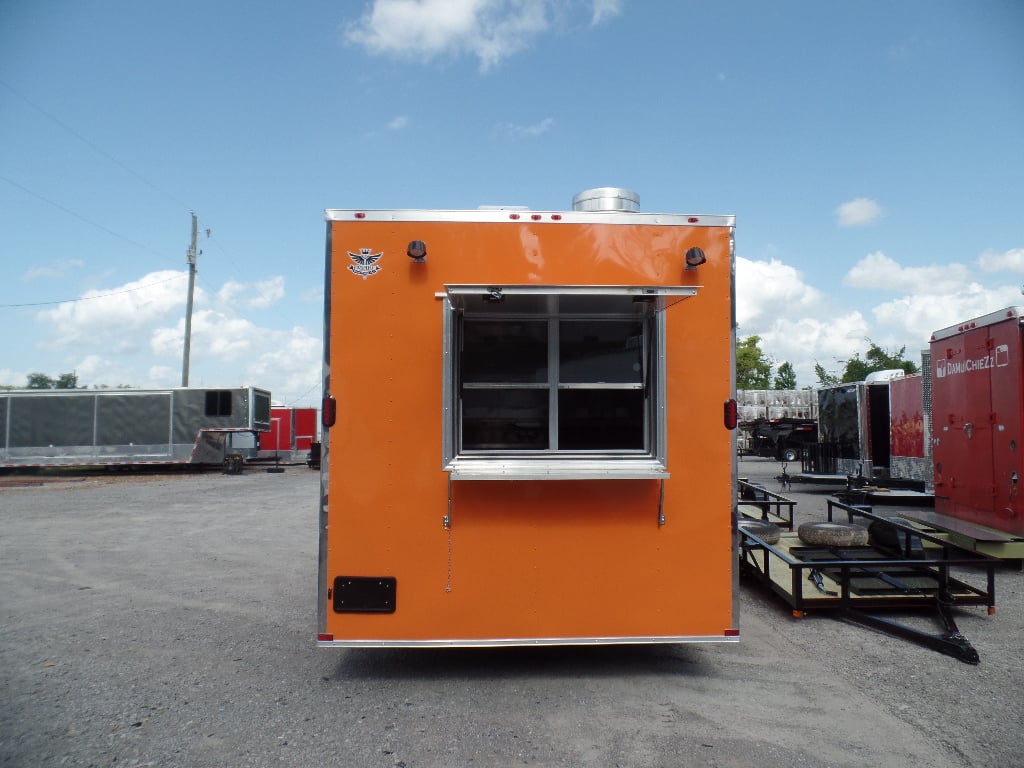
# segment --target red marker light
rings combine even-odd
[[[699,218],[697,217],[690,217],[687,219],[688,223],[697,223],[699,222]]]
[[[365,212],[357,212],[353,214],[356,219],[363,219],[367,216]]]
[[[322,425],[327,428],[331,427],[336,423],[337,409],[337,400],[332,396],[328,395],[323,398],[322,404],[321,417]]]
[[[513,213],[508,216],[512,220],[516,220],[520,219],[520,215],[517,213]]]
[[[559,221],[563,218],[561,214],[552,214],[551,219],[555,221]]]
[[[730,399],[724,402],[724,424],[727,430],[735,430],[738,424],[738,405],[736,399]]]

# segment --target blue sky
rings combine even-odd
[[[0,384],[23,386],[29,373],[77,373],[80,385],[170,387],[180,384],[191,211],[198,215],[201,235],[190,366],[192,386],[249,384],[269,388],[281,404],[319,403],[325,208],[473,208],[500,203],[563,211],[577,192],[598,185],[635,189],[645,212],[736,214],[739,334],[759,334],[766,354],[796,366],[800,386],[813,385],[815,361],[832,370],[872,341],[916,360],[932,331],[1010,305],[1024,304],[1024,4],[1018,0],[816,2],[581,0],[378,0],[374,2],[180,2],[2,0],[0,12]]]

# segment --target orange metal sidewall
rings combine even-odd
[[[720,636],[733,625],[731,435],[724,427],[722,408],[731,391],[731,236],[728,228],[615,225],[337,222],[333,223],[330,336],[330,388],[338,403],[338,422],[328,431],[330,504],[325,575],[329,587],[336,575],[397,577],[397,610],[392,614],[336,614],[328,604],[326,631],[341,639],[475,639],[682,636]],[[442,467],[442,301],[434,296],[447,284],[628,285],[701,285],[699,294],[667,310],[668,458],[671,475],[664,487],[664,525],[659,525],[660,482],[654,480],[530,481],[453,481],[450,529],[442,525],[449,508],[449,481]],[[378,272],[364,279],[348,270],[360,248],[382,253]],[[682,270],[682,253],[691,246],[703,247],[709,261],[694,272]],[[427,263],[416,264],[404,254],[409,240],[423,240],[428,246]]]

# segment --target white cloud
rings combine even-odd
[[[545,0],[520,0],[516,3],[499,0],[375,0],[371,7],[359,20],[345,25],[344,38],[349,42],[363,47],[373,54],[393,55],[405,58],[432,58],[442,55],[472,54],[478,58],[482,69],[487,70],[526,47],[532,38],[548,28]]]
[[[838,310],[821,291],[806,283],[799,271],[775,258],[765,261],[753,261],[738,256],[736,269],[738,334],[740,338],[754,335],[761,336],[761,350],[777,364],[788,361],[794,366],[800,386],[815,384],[814,365],[818,361],[828,370],[837,367],[836,360],[844,360],[864,346],[863,339],[867,336],[868,323],[859,311]]]
[[[764,327],[770,318],[779,316],[796,317],[820,309],[822,296],[818,290],[806,284],[797,270],[773,258],[769,261],[752,261],[738,256],[736,272],[737,292],[737,322],[743,335],[751,335],[755,331],[747,331],[748,326]]]
[[[407,116],[403,115],[393,118],[387,125],[388,130],[397,131],[403,129],[408,124],[409,120]]]
[[[268,280],[254,283],[242,283],[235,281],[229,281],[223,285],[217,294],[217,303],[249,308],[260,309],[268,307],[280,300],[284,295],[285,280],[283,276],[277,276]]]
[[[811,316],[769,319],[768,324],[755,330],[761,338],[761,349],[778,364],[788,361],[794,366],[799,386],[809,386],[817,382],[814,370],[815,363],[821,364],[827,371],[842,370],[845,361],[858,351],[863,351],[866,347],[865,339],[869,336],[869,323],[858,310],[837,311],[831,316],[824,313],[817,317]]]
[[[594,0],[592,12],[592,24],[597,25],[609,18],[615,17],[621,13],[621,0]]]
[[[1024,273],[1024,248],[1015,248],[1001,253],[990,250],[983,252],[978,259],[978,267],[985,272],[1011,272]]]
[[[343,39],[348,43],[362,47],[372,54],[420,60],[446,56],[472,55],[478,59],[482,70],[492,69],[511,56],[527,48],[537,36],[549,30],[553,19],[557,21],[568,12],[564,3],[553,0],[374,0],[360,19],[343,24]],[[591,25],[596,26],[622,13],[622,0],[592,0],[589,4]]]
[[[846,227],[864,226],[877,220],[882,215],[882,209],[876,201],[868,198],[859,198],[839,205],[835,210],[839,226]]]
[[[43,265],[37,266],[25,272],[22,278],[25,282],[40,279],[60,278],[66,276],[67,274],[80,268],[85,264],[81,259],[59,259],[49,265]]]
[[[50,331],[42,347],[58,355],[49,365],[52,370],[77,372],[80,386],[161,388],[180,385],[184,342],[185,272],[155,272],[119,286],[85,294],[82,300],[66,303],[35,315]],[[247,283],[228,281],[213,292],[203,292],[197,285],[192,322],[189,383],[193,386],[258,386],[270,389],[276,401],[312,405],[319,401],[321,340],[300,326],[284,330],[262,326],[245,315],[285,298],[285,280],[280,276],[266,280]],[[27,373],[0,370],[0,383],[22,384]]]
[[[523,138],[528,138],[538,136],[547,132],[554,124],[554,118],[546,118],[532,125],[503,124],[501,127],[504,131],[513,136]]]
[[[965,265],[954,263],[946,265],[933,265],[922,267],[904,267],[880,251],[876,251],[866,256],[850,269],[843,279],[843,284],[849,287],[934,294],[941,293],[955,293],[970,283],[970,272]]]
[[[322,371],[321,367],[322,347],[320,339],[309,335],[303,328],[293,328],[286,331],[271,332],[263,348],[246,370],[251,381],[276,381],[280,385],[276,391],[272,390],[273,400],[289,405],[302,404],[319,401],[319,392],[322,381]]]
[[[39,318],[53,327],[52,346],[74,346],[86,341],[103,340],[115,348],[133,348],[138,340],[135,331],[184,310],[186,272],[166,270],[151,273],[139,279],[108,289],[86,291],[78,301],[64,303],[38,313]],[[204,296],[202,288],[196,287],[196,301],[202,301]]]
[[[777,258],[759,262],[736,258],[738,336],[760,335],[762,351],[777,364],[789,361],[795,368],[799,386],[816,385],[814,366],[817,362],[830,372],[841,373],[850,356],[867,351],[868,340],[892,352],[904,348],[904,358],[920,365],[920,352],[927,347],[932,332],[1021,302],[1020,287],[1012,285],[989,287],[968,279],[968,269],[961,264],[906,268],[878,251],[862,259],[843,280],[848,290],[833,296],[805,283],[800,273]],[[873,301],[873,291],[882,288],[903,294],[888,301]]]
[[[923,293],[907,295],[875,306],[872,311],[876,326],[881,331],[878,339],[872,337],[873,341],[884,346],[907,346],[907,359],[917,360],[916,350],[925,348],[933,332],[1006,307],[1020,304],[1020,292],[1017,287],[1003,286],[989,289],[973,282],[956,291],[941,294]]]

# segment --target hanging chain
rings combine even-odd
[[[448,482],[448,508],[447,513],[443,518],[443,525],[447,533],[447,568],[446,593],[452,592],[452,574],[453,552],[453,534],[451,524],[452,498],[452,490],[451,479],[449,475]]]

